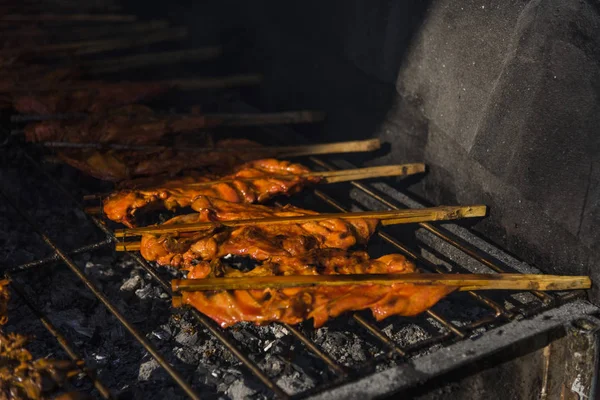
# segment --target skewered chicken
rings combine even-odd
[[[112,108],[148,100],[156,97],[169,90],[170,86],[162,83],[144,82],[123,82],[117,83],[81,81],[75,84],[90,87],[72,90],[68,89],[44,95],[28,96],[19,96],[14,99],[14,107],[18,112],[26,114],[40,114],[44,115],[70,112],[68,113],[97,112]]]
[[[378,219],[362,219],[348,220],[332,218],[325,221],[232,227],[219,227],[191,233],[154,235],[148,234],[142,236],[140,252],[147,261],[157,261],[160,265],[183,266],[189,268],[198,260],[214,260],[228,255],[247,256],[255,260],[263,261],[295,263],[295,258],[301,257],[312,249],[325,248],[348,249],[357,244],[365,245],[378,224]],[[174,225],[185,223],[255,219],[273,217],[286,217],[319,214],[313,211],[300,209],[292,206],[278,207],[231,203],[226,201],[199,196],[194,202],[194,206],[200,213],[178,216],[161,225]]]
[[[154,114],[150,108],[138,105],[131,105],[106,112],[92,113],[88,118],[59,121],[53,120],[27,124],[25,130],[25,139],[29,142],[59,141],[63,142],[80,143],[90,142],[101,143],[140,144],[155,142],[168,132],[160,129],[160,123],[150,121]]]
[[[7,334],[0,328],[0,399],[41,399],[44,391],[51,390],[54,386],[63,384],[68,373],[76,367],[69,361],[42,359],[34,360],[30,353],[25,347],[28,341],[26,337],[18,334],[11,333]],[[0,325],[5,325],[8,319],[7,311],[9,296],[8,285],[10,280],[0,280]]]
[[[146,150],[111,150],[101,151],[89,149],[83,149],[63,150],[57,153],[58,158],[67,164],[84,172],[98,179],[117,182],[143,176],[148,176],[166,173],[172,176],[184,170],[218,166],[219,167],[230,167],[248,161],[263,158],[269,153],[268,147],[263,150],[258,150],[259,145],[249,140],[242,139],[218,140],[214,146],[214,150],[200,151],[196,152],[173,148],[165,148]],[[247,151],[250,146],[255,151]],[[229,151],[239,147],[239,151]]]
[[[0,325],[6,324],[8,317],[8,309],[9,293],[8,289],[9,281],[8,279],[0,280]]]
[[[0,331],[0,399],[24,399],[31,400],[43,398],[44,393],[51,390],[65,382],[70,371],[74,371],[76,366],[70,361],[63,361],[44,359],[33,360],[31,353],[25,347],[28,340],[24,336],[11,333],[6,335]]]
[[[77,68],[70,68],[70,67],[51,69],[41,65],[30,64],[32,65],[13,65],[3,68],[0,72],[0,91],[7,91],[23,85],[34,87],[38,85],[60,84],[72,81],[81,75],[81,71]]]
[[[214,320],[222,327],[227,327],[241,321],[250,321],[259,324],[275,321],[294,324],[313,318],[314,327],[320,327],[329,319],[348,311],[370,309],[378,321],[392,315],[413,316],[426,310],[455,289],[447,286],[422,286],[410,284],[394,284],[390,286],[366,285],[300,287],[280,289],[182,292],[182,303],[191,305]],[[233,277],[288,275],[357,274],[375,274],[390,273],[399,274],[416,272],[414,265],[399,254],[387,255],[377,259],[371,259],[363,252],[347,253],[343,250],[318,250],[307,257],[302,265],[289,265],[267,262],[248,272],[242,272],[222,264],[202,262],[192,268],[188,275],[189,279],[200,279],[208,276]]]
[[[184,187],[188,183],[209,181],[209,177],[203,180],[184,178],[172,181],[165,185],[147,189],[122,190],[111,195],[104,201],[104,212],[109,219],[122,223],[130,227],[134,226],[134,215],[141,209],[164,208],[170,210],[190,206],[195,209],[199,209],[200,204],[194,205],[194,201],[201,196],[206,196],[224,200],[234,203],[250,203],[261,202],[278,195],[285,194],[289,195],[299,192],[305,185],[317,183],[320,178],[301,176],[311,171],[302,165],[273,159],[264,159],[250,162],[240,166],[232,174],[219,178],[223,180],[234,180],[230,182],[223,182],[208,186],[194,187]],[[252,181],[236,181],[236,179],[249,178],[262,177]]]

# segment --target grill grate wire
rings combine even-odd
[[[156,349],[94,284],[72,260],[70,256],[106,247],[117,240],[101,219],[88,215],[92,222],[107,235],[105,239],[92,244],[80,247],[67,253],[55,244],[27,214],[12,199],[2,192],[2,196],[41,237],[54,250],[54,255],[8,269],[10,275],[60,261],[66,264],[132,335],[155,359],[190,398],[201,398],[187,381],[166,360]],[[432,346],[466,338],[475,329],[511,320],[526,311],[519,308],[509,310],[488,297],[472,291],[467,294],[491,311],[492,315],[458,326],[447,318],[432,310],[427,311],[428,316],[445,328],[438,334],[406,346],[401,346],[373,323],[357,312],[350,317],[385,348],[389,350],[383,357],[405,359],[410,355]],[[279,387],[229,336],[227,330],[222,329],[206,316],[192,309],[195,320],[233,354],[246,369],[265,385],[276,397],[281,399],[298,398],[321,391],[349,380],[354,376],[353,371],[339,364],[298,328],[282,323],[287,331],[305,346],[307,350],[326,364],[336,378],[332,381],[292,396]],[[421,227],[488,267],[497,272],[506,272],[506,268],[499,262],[469,243],[429,223],[420,223]],[[428,271],[443,272],[442,268],[403,244],[391,235],[380,229],[377,233],[379,237]],[[81,361],[73,347],[42,312],[25,297],[25,301],[73,360]],[[53,185],[83,211],[83,204],[22,148],[25,159],[51,181]],[[169,282],[160,276],[157,270],[136,253],[129,253],[130,257],[156,281],[168,294],[172,295]],[[349,182],[352,186],[391,209],[401,209],[400,205],[386,199],[368,185],[360,182]],[[562,297],[535,291],[534,295],[543,303],[533,313],[555,305]],[[315,196],[327,205],[343,212],[348,210],[331,197],[318,189],[313,189]],[[111,392],[97,380],[87,367],[83,366],[82,371],[87,375],[104,398],[111,398]],[[312,156],[311,161],[319,167],[331,170],[336,169],[329,164]],[[19,286],[12,286],[21,297],[25,294]],[[564,300],[572,299],[574,294],[566,294]]]

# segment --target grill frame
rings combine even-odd
[[[366,378],[357,379],[356,371],[341,365],[321,349],[299,329],[283,323],[286,329],[311,352],[327,365],[336,377],[333,381],[295,395],[288,394],[269,378],[247,354],[237,346],[227,333],[198,311],[192,309],[192,314],[200,327],[214,335],[276,398],[314,398],[327,399],[342,395],[351,395],[373,397],[410,387],[445,372],[495,352],[511,341],[496,345],[487,338],[493,338],[498,329],[515,326],[519,334],[512,338],[512,342],[523,340],[532,335],[541,334],[558,325],[594,314],[599,310],[590,304],[579,301],[568,304],[583,293],[552,294],[546,293],[534,293],[538,301],[535,307],[523,307],[509,310],[481,293],[468,293],[477,302],[493,311],[493,315],[463,326],[458,326],[444,316],[430,309],[427,314],[445,328],[444,332],[409,347],[404,348],[390,338],[377,326],[358,313],[351,315],[354,321],[389,350],[383,356],[405,360],[411,355],[441,343],[443,348],[429,355],[416,358],[381,372],[369,374]],[[10,197],[3,193],[1,194],[45,240],[55,252],[53,256],[11,268],[7,273],[15,274],[58,261],[65,262],[130,332],[135,338],[157,361],[190,398],[201,398],[191,386],[157,351],[137,330],[124,316],[119,314],[114,304],[99,291],[94,291],[92,282],[79,269],[69,256],[105,247],[116,241],[113,234],[97,216],[87,216],[106,235],[103,240],[76,249],[68,253],[58,247]],[[487,248],[469,243],[478,240],[470,231],[454,224],[435,225],[423,223],[420,227],[472,259],[497,272],[532,272],[533,268],[522,263],[489,243]],[[420,203],[385,183],[373,183],[351,182],[352,190],[388,208],[424,207]],[[382,229],[377,233],[381,239],[432,272],[446,272],[441,268]],[[24,153],[25,159],[44,175],[74,204],[83,210],[84,206],[73,194],[27,153],[26,148],[20,148]],[[155,268],[136,253],[130,255],[168,294],[172,295],[169,282],[160,276]],[[323,169],[356,168],[342,158],[327,162],[313,156],[309,161],[315,166]],[[482,335],[478,342],[487,344],[466,358],[456,356],[474,348],[468,338],[477,329],[498,326]],[[60,332],[51,325],[45,327],[53,334],[73,359],[79,359],[72,346]],[[320,189],[314,189],[313,193],[325,203],[339,211],[345,211],[344,207]],[[437,359],[441,354],[446,358],[437,367],[428,369],[420,366]],[[538,319],[556,313],[563,318],[552,318],[552,323],[538,324]],[[87,374],[97,388],[105,387],[91,374]],[[112,394],[100,389],[100,396],[110,398]],[[532,315],[537,317],[529,321],[519,321]],[[525,322],[531,323],[534,330],[528,331]],[[40,320],[50,320],[40,312]],[[573,311],[565,316],[564,309]],[[495,257],[499,254],[503,257],[502,261]],[[574,311],[569,308],[578,303]],[[86,366],[81,371],[90,371]]]

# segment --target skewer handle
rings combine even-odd
[[[365,140],[320,144],[301,146],[291,146],[287,148],[282,148],[278,155],[281,157],[291,157],[328,154],[373,151],[380,149],[381,143],[378,138]]]
[[[397,176],[406,176],[425,172],[426,166],[422,163],[414,163],[410,164],[390,165],[344,170],[332,171],[316,172],[308,175],[324,177],[324,183],[332,183],[345,182],[355,180],[360,180],[373,178]]]
[[[324,112],[308,110],[302,110],[300,111],[293,111],[269,113],[243,114],[219,114],[205,115],[208,126],[224,126],[235,127],[258,126],[264,126],[286,124],[313,123],[322,121],[326,118]]]
[[[278,289],[294,287],[335,286],[360,285],[381,285],[388,286],[397,284],[429,285],[454,287],[461,291],[490,290],[531,290],[546,291],[588,289],[592,286],[589,276],[566,276],[523,274],[431,274],[411,273],[409,274],[372,274],[273,276],[242,278],[215,278],[172,280],[172,288],[173,292],[186,291],[241,290],[264,289]]]
[[[219,46],[207,47],[192,49],[134,55],[92,62],[84,65],[86,69],[92,73],[98,74],[105,73],[111,73],[124,70],[158,65],[173,64],[190,61],[204,61],[218,58],[223,52],[223,48]]]
[[[46,13],[44,14],[29,14],[25,15],[19,14],[8,14],[0,17],[0,21],[5,22],[132,22],[137,20],[136,15],[112,14],[58,14]]]
[[[190,90],[213,89],[230,88],[235,87],[259,85],[262,81],[262,75],[256,74],[242,74],[240,75],[235,75],[219,78],[213,78],[177,80],[172,80],[165,82],[168,84],[178,90]]]

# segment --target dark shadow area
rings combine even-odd
[[[243,93],[250,103],[266,111],[301,109],[318,109],[327,112],[327,121],[318,128],[312,127],[300,130],[311,139],[323,141],[361,139],[372,137],[390,109],[396,96],[395,87],[396,77],[406,51],[419,27],[428,5],[429,1],[382,2],[350,1],[283,3],[271,1],[249,2],[230,1],[212,2],[182,1],[149,3],[131,0],[127,3],[132,10],[145,12],[147,17],[155,18],[168,16],[175,24],[187,26],[190,30],[189,46],[194,46],[218,43],[225,46],[226,55],[220,65],[222,73],[252,71],[264,74],[264,81],[259,90],[247,90]]]

